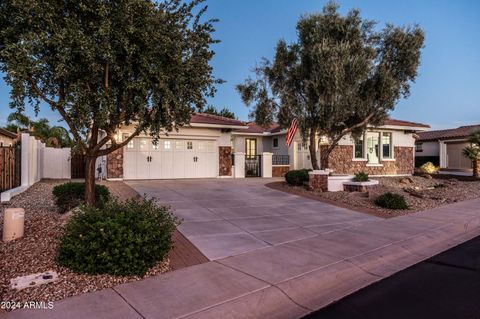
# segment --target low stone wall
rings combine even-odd
[[[107,157],[107,178],[123,178],[123,148],[121,148],[117,150],[108,154]]]
[[[229,146],[220,146],[219,149],[219,176],[231,176],[232,174],[232,148]]]
[[[276,165],[272,166],[272,177],[284,177],[286,173],[290,170],[290,166],[288,165]]]
[[[365,192],[376,191],[379,183],[378,180],[369,180],[371,181],[361,182],[352,182],[354,181],[349,182],[345,182],[343,185],[344,191],[349,192]]]
[[[409,174],[413,174],[414,166],[414,151],[413,147],[394,147],[394,160],[390,160],[380,161],[379,166],[373,166],[367,165],[367,161],[357,161],[353,160],[353,146],[345,145],[337,145],[330,155],[329,160],[328,167],[338,174],[354,174],[362,171],[372,175],[386,175]],[[321,146],[321,151],[327,147],[328,146]]]
[[[316,170],[318,171],[313,171],[309,172],[309,187],[311,190],[324,192],[328,191],[328,177],[329,173],[321,170]]]

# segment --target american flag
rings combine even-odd
[[[296,118],[295,117],[292,121],[290,126],[287,131],[286,140],[286,145],[289,146],[292,142],[297,131],[298,127],[298,122]]]

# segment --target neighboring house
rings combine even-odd
[[[5,129],[1,128],[0,129],[0,146],[12,146],[17,139],[17,134],[9,131]]]
[[[472,162],[462,154],[462,151],[465,147],[470,145],[468,138],[470,134],[480,130],[480,124],[477,125],[463,126],[453,129],[438,130],[422,132],[418,134],[418,138],[416,144],[416,164],[420,165],[426,162],[430,161],[444,169],[471,171],[472,169]]]
[[[381,127],[369,127],[359,140],[355,140],[349,135],[343,138],[332,152],[329,158],[329,167],[335,174],[352,174],[362,171],[372,175],[407,175],[413,173],[414,161],[415,133],[427,130],[430,126],[424,124],[391,119],[387,119]],[[273,152],[273,176],[280,176],[285,173],[285,162],[288,161],[287,169],[312,168],[309,149],[309,143],[303,141],[298,132],[289,148],[285,144],[286,131],[275,124],[268,128],[263,129],[254,123],[247,123],[248,129],[233,132],[235,151],[244,151],[247,158],[265,152]],[[322,150],[326,148],[329,143],[326,139],[317,137],[317,157],[319,161]]]
[[[286,130],[276,124],[263,128],[252,122],[246,123],[236,120],[208,114],[199,113],[192,116],[190,124],[168,134],[162,134],[157,144],[153,144],[152,137],[142,135],[133,139],[127,146],[106,156],[107,179],[158,179],[234,177],[236,165],[237,176],[282,176],[290,169],[311,168],[310,154],[308,148],[308,143],[303,143],[299,132],[289,148],[285,144]],[[426,130],[429,126],[422,124],[388,119],[382,127],[370,127],[360,139],[355,141],[349,136],[343,138],[330,156],[329,167],[337,174],[351,174],[364,171],[372,175],[393,175],[413,173],[415,133]],[[134,126],[121,128],[117,133],[118,139],[123,140],[133,133]],[[317,155],[320,159],[320,153],[326,142],[323,138],[317,138]],[[235,163],[238,159],[245,163]]]

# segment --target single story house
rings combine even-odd
[[[17,134],[2,128],[0,128],[0,146],[12,146],[17,139]]]
[[[286,130],[275,123],[266,129],[252,122],[245,123],[241,121],[203,113],[198,113],[192,116],[190,124],[176,131],[161,135],[160,139],[155,146],[149,136],[142,135],[135,138],[126,146],[106,156],[105,161],[107,179],[152,179],[207,178],[257,176],[282,176],[290,169],[311,168],[310,156],[307,143],[303,142],[298,132],[290,146],[286,146]],[[416,132],[427,130],[429,126],[423,124],[389,119],[380,127],[370,127],[360,139],[355,141],[349,136],[345,137],[334,150],[330,157],[330,167],[335,173],[348,174],[364,171],[372,175],[396,175],[413,173],[415,138]],[[124,141],[134,130],[134,126],[120,128],[117,134],[117,138]],[[320,152],[327,142],[318,136],[317,150],[319,159]]]
[[[417,166],[421,165],[426,162],[431,162],[443,169],[450,170],[458,170],[470,172],[472,169],[472,161],[462,155],[462,151],[465,147],[470,145],[468,138],[470,134],[480,130],[480,124],[477,125],[461,126],[457,128],[453,129],[435,130],[422,132],[418,134],[415,152]]]
[[[365,133],[358,140],[354,140],[350,135],[345,136],[334,149],[329,158],[329,167],[335,174],[353,174],[363,171],[371,175],[408,175],[413,173],[414,167],[414,152],[416,133],[427,130],[431,126],[423,124],[392,119],[387,119],[381,127],[368,127]],[[281,176],[290,169],[312,168],[308,141],[304,142],[298,132],[289,148],[285,145],[286,130],[280,128],[277,123],[267,128],[263,128],[253,123],[247,123],[248,129],[232,131],[234,152],[238,151],[246,153],[246,159],[251,158],[264,152],[273,152],[273,176]],[[319,161],[322,150],[328,146],[328,139],[317,137],[317,157]]]

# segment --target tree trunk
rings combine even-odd
[[[310,130],[310,137],[309,135],[310,142],[309,149],[312,166],[313,170],[319,170],[319,166],[317,160],[316,140],[316,129],[312,127]]]
[[[90,206],[94,206],[96,202],[95,193],[95,169],[96,157],[92,156],[86,156],[85,179],[85,201],[86,205]]]
[[[474,177],[479,178],[480,176],[480,161],[479,159],[475,159],[474,161],[473,159],[473,175]]]

